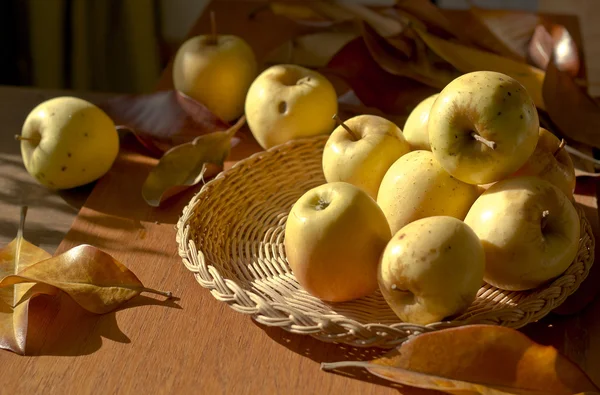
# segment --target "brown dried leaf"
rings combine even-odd
[[[173,148],[165,153],[157,165],[151,170],[142,187],[142,194],[144,199],[149,205],[157,207],[166,199],[200,182],[206,177],[210,176],[207,172],[207,164],[214,164],[220,170],[230,151],[232,137],[245,123],[245,116],[242,116],[235,125],[226,131],[215,132],[198,137],[191,142]]]
[[[547,68],[550,58],[554,56],[554,62],[558,69],[574,77],[578,75],[581,65],[577,45],[565,27],[561,25],[552,25],[550,34],[544,25],[538,25],[529,44],[528,50],[529,56],[533,64],[543,69]]]
[[[300,24],[316,27],[327,27],[332,25],[335,21],[310,7],[308,4],[290,3],[282,1],[269,2],[269,7],[274,14],[286,17]]]
[[[540,22],[541,17],[537,14],[528,12],[511,10],[494,10],[474,7],[469,10],[474,22],[481,26],[469,26],[470,29],[477,45],[500,55],[520,61],[525,62],[527,54],[527,47],[536,27]]]
[[[42,294],[51,295],[55,294],[57,290],[44,284],[19,284],[0,289],[0,348],[6,349],[22,355],[26,353],[26,344],[28,324],[28,312],[29,302],[37,296]],[[23,237],[23,230],[26,212],[26,208],[22,208],[21,219],[17,237],[6,246],[0,250],[0,276],[3,277],[15,274],[40,261],[49,258],[50,254],[28,242]]]
[[[391,74],[382,69],[373,59],[362,37],[358,37],[345,46],[332,58],[327,67],[321,71],[328,76],[340,78],[350,86],[356,95],[365,106],[377,108],[387,114],[396,115],[408,115],[417,104],[425,98],[440,91],[436,89],[411,79]]]
[[[73,298],[75,302],[88,311],[98,314],[103,314],[111,311],[142,292],[148,292],[170,297],[172,294],[149,289],[144,287],[140,281],[129,269],[106,253],[91,245],[79,245],[60,255],[43,260],[19,271],[18,274],[6,276],[0,282],[0,288],[11,287],[17,284],[32,283],[43,284],[60,289]]]
[[[600,107],[566,72],[560,71],[555,63],[551,60],[548,64],[543,85],[543,93],[547,113],[562,135],[573,140],[598,148],[600,147]]]
[[[431,33],[444,37],[456,37],[463,43],[468,44],[472,42],[472,38],[468,35],[464,33],[462,26],[458,26],[450,19],[443,14],[440,9],[428,0],[399,0],[396,5],[397,9],[405,12],[411,16],[417,18],[417,23],[422,23]]]
[[[480,394],[543,394],[570,395],[577,392],[598,391],[598,389],[579,367],[561,355],[553,347],[540,345],[532,341],[523,334],[513,329],[491,325],[472,325],[436,331],[418,336],[404,343],[398,348],[382,357],[370,362],[346,362],[322,364],[323,369],[328,370],[349,366],[364,367],[373,374],[398,383],[423,388],[439,390],[457,394],[471,393]]]
[[[414,50],[410,59],[402,52],[380,35],[368,23],[362,23],[362,32],[365,43],[373,59],[386,71],[392,74],[410,78],[417,81],[435,88],[443,89],[447,84],[460,75],[456,70],[452,69],[437,67],[427,55],[425,51]],[[398,42],[398,37],[393,41]],[[420,40],[418,36],[414,39]]]
[[[310,68],[324,67],[339,50],[350,41],[359,35],[353,32],[321,32],[300,36],[292,39],[286,42],[271,52],[265,59],[265,63],[270,64],[295,64]]]
[[[159,156],[174,146],[186,143],[203,134],[228,128],[228,124],[221,120],[203,105],[186,95],[176,91],[172,90],[143,95],[130,95],[118,96],[100,104],[101,108],[112,118],[116,125],[131,130],[142,144],[155,155]]]
[[[501,56],[439,38],[424,31],[417,29],[419,36],[423,39],[430,49],[457,69],[464,73],[483,70],[495,71],[509,75],[519,81],[526,89],[538,108],[545,109],[544,101],[542,95],[542,87],[544,80],[544,71],[532,66]]]

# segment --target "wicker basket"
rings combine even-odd
[[[479,291],[476,300],[465,313],[450,320],[424,326],[401,322],[388,306],[379,292],[354,301],[341,303],[326,303],[306,293],[296,281],[287,263],[283,243],[286,218],[291,207],[304,192],[325,182],[321,167],[322,152],[326,137],[294,141],[254,155],[240,162],[205,185],[185,208],[177,225],[177,242],[184,265],[193,273],[201,286],[208,289],[217,300],[226,303],[238,312],[250,315],[261,324],[280,327],[294,333],[311,335],[321,340],[345,343],[357,346],[393,347],[401,343],[410,336],[443,328],[476,323],[496,324],[517,328],[543,317],[572,294],[586,277],[593,262],[594,241],[590,226],[581,209],[576,207],[581,219],[581,238],[577,257],[564,274],[547,285],[532,291],[510,293],[485,284]]]

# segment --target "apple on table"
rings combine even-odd
[[[257,73],[257,62],[252,48],[240,37],[233,35],[217,35],[214,17],[214,12],[211,16],[212,33],[193,37],[185,41],[178,50],[173,62],[173,82],[175,89],[195,99],[224,121],[229,122],[238,118],[244,113],[244,104],[247,92]]]
[[[83,185],[96,180],[105,174],[111,167],[117,156],[119,149],[119,140],[118,133],[111,118],[98,107],[84,100],[73,97],[58,97],[44,102],[35,107],[26,118],[20,135],[15,137],[21,141],[21,152],[26,170],[40,183],[51,189],[67,189]]]
[[[406,121],[403,129],[403,133],[406,140],[410,145],[413,150],[426,150],[431,151],[429,139],[428,122],[429,124],[429,115],[432,107],[439,94],[434,94],[420,102],[410,113]]]
[[[248,125],[253,135],[262,148],[266,149],[295,139],[331,133],[335,125],[332,116],[337,113],[338,105],[336,92],[332,84],[321,73],[296,65],[284,64],[270,67],[261,73],[252,83],[247,94],[245,104],[245,113]]]

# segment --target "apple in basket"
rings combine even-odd
[[[431,147],[429,141],[429,136],[428,127],[430,111],[439,94],[435,94],[420,102],[410,113],[405,123],[403,130],[403,134],[413,150],[427,150],[431,151]]]
[[[483,283],[483,275],[485,263],[484,251],[480,241],[474,231],[459,219],[446,216],[434,216],[415,221],[400,229],[389,242],[384,250],[378,270],[378,280],[380,289],[385,299],[400,319],[406,322],[424,325],[440,321],[444,318],[461,312],[467,309],[475,299],[477,292]]]
[[[381,181],[389,167],[399,158],[411,150],[401,131],[394,123],[381,117],[372,115],[359,115],[342,122],[338,118],[340,125],[333,131],[324,148],[322,162],[325,179],[329,182],[341,181],[350,183],[362,189],[376,200]]]
[[[454,178],[443,169],[430,151],[418,150],[409,153],[398,159],[387,171],[381,183],[377,198],[377,202],[383,211],[389,223],[392,234],[412,221],[431,216],[451,216],[462,220],[466,215],[469,209],[480,193],[478,186],[465,183]]]
[[[580,232],[579,217],[572,203],[560,189],[546,181],[532,176],[507,179],[496,183],[480,196],[471,208],[465,219],[465,223],[473,229],[482,242],[486,257],[485,281],[499,288],[507,290],[525,290],[537,287],[562,274],[576,257]]]
[[[548,181],[563,191],[567,197],[572,198],[576,182],[575,169],[569,153],[564,148],[564,140],[560,141],[556,136],[547,130],[540,127],[539,132],[539,138],[534,152],[526,163],[515,173],[511,176],[536,176]]]
[[[518,81],[501,73],[486,71],[479,71],[462,75],[451,82],[443,89],[433,105],[429,117],[428,129],[430,142],[433,154],[443,168],[454,177],[464,182],[472,184],[486,184],[504,179],[524,165],[535,149],[538,138],[539,122],[536,107],[526,90]]]
[[[337,94],[332,84],[321,73],[296,65],[275,65],[262,72],[252,83],[247,94],[245,104],[245,112],[248,126],[255,138],[262,148],[267,149],[294,139],[330,133],[336,127],[332,116],[337,113]]]
[[[342,182],[333,182],[316,187],[303,194],[293,206],[286,222],[284,244],[288,263],[300,285],[311,294],[323,300],[333,302],[347,301],[371,294],[377,289],[377,267],[382,251],[392,236],[384,214],[371,197],[361,189],[351,184]]]

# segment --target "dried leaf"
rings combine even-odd
[[[265,60],[266,64],[295,64],[311,68],[324,67],[340,49],[350,41],[358,36],[358,33],[348,32],[320,32],[322,33],[307,34],[293,39],[284,43],[269,54]]]
[[[431,33],[444,37],[455,37],[467,45],[472,42],[472,38],[463,32],[463,27],[457,25],[443,14],[439,8],[428,0],[398,0],[396,8],[405,12],[410,16],[416,18],[416,23],[422,23]]]
[[[583,89],[578,86],[571,76],[557,68],[556,64],[552,60],[548,63],[543,88],[543,93],[547,112],[551,120],[558,128],[561,134],[570,139],[598,148],[600,147],[600,107]]]
[[[28,311],[29,303],[32,299],[41,294],[52,295],[56,293],[57,289],[43,284],[19,284],[0,289],[0,348],[6,349],[22,355],[26,353],[26,344],[28,324]],[[42,249],[33,245],[24,239],[23,232],[25,217],[27,209],[22,207],[20,225],[16,238],[0,250],[0,276],[3,277],[15,274],[40,261],[49,258],[51,255]]]
[[[331,60],[326,68],[321,70],[325,74],[333,78],[340,78],[348,84],[363,104],[367,106],[376,108],[387,114],[396,115],[408,115],[416,105],[425,98],[440,91],[411,79],[390,74],[381,68],[372,58],[363,38],[359,37],[351,41],[338,52]]]
[[[411,58],[407,58],[405,53],[403,53],[381,36],[367,23],[363,23],[362,26],[363,37],[366,45],[373,59],[386,71],[395,75],[407,77],[436,88],[443,89],[447,84],[460,75],[456,70],[436,67],[424,51],[416,50]],[[417,36],[417,40],[421,39]]]
[[[425,41],[429,48],[460,71],[464,73],[483,70],[495,71],[511,76],[520,82],[526,89],[538,108],[545,109],[542,93],[542,87],[544,79],[544,71],[524,63],[518,62],[508,58],[445,40],[421,30],[416,30],[421,38]]]
[[[326,27],[331,26],[335,21],[324,16],[307,5],[295,3],[281,2],[269,2],[269,7],[274,14],[284,16],[300,24],[316,27]]]
[[[157,165],[151,170],[142,187],[142,194],[145,201],[151,206],[158,207],[162,201],[175,194],[202,181],[206,175],[207,164],[213,164],[221,168],[230,151],[232,138],[235,134],[245,123],[245,116],[242,116],[235,125],[226,131],[220,131],[198,137],[194,141],[176,147],[166,152]]]
[[[364,21],[374,27],[381,36],[386,37],[392,37],[398,35],[403,31],[404,27],[398,20],[386,16],[361,4],[355,3],[350,3],[344,0],[334,0],[337,6],[354,15],[354,17],[358,20]]]
[[[188,96],[176,91],[170,90],[144,95],[130,95],[118,96],[100,104],[101,108],[112,118],[116,125],[132,130],[139,141],[155,155],[159,156],[174,146],[189,142],[200,135],[218,130],[225,130],[229,126],[211,112],[203,105]]]
[[[491,325],[472,325],[436,331],[420,335],[404,343],[398,348],[382,357],[370,362],[346,362],[321,364],[323,369],[328,370],[350,366],[364,367],[373,374],[401,384],[459,394],[469,393],[482,394],[543,394],[570,395],[577,392],[598,391],[598,389],[579,367],[558,353],[553,347],[540,345],[532,341],[523,334],[513,329]]]
[[[544,25],[538,25],[529,44],[528,52],[532,63],[541,68],[546,70],[550,58],[554,56],[554,62],[558,69],[574,77],[578,75],[581,65],[577,45],[565,27],[561,25],[553,25],[550,34]]]
[[[88,311],[98,314],[103,314],[113,310],[123,303],[143,292],[155,293],[168,297],[172,294],[154,290],[144,287],[140,281],[129,269],[106,253],[90,245],[79,245],[60,255],[46,259],[20,270],[18,274],[6,276],[0,282],[0,287],[11,287],[16,284],[31,283],[37,283],[58,288],[72,297],[75,302]],[[19,302],[24,303],[23,298]]]
[[[523,62],[526,60],[528,44],[533,34],[536,27],[540,22],[540,16],[534,13],[512,10],[502,10],[474,7],[469,10],[470,15],[473,17],[473,21],[482,26],[469,26],[469,30],[472,31],[471,37],[476,37],[475,43],[481,47],[503,56],[508,57]]]

